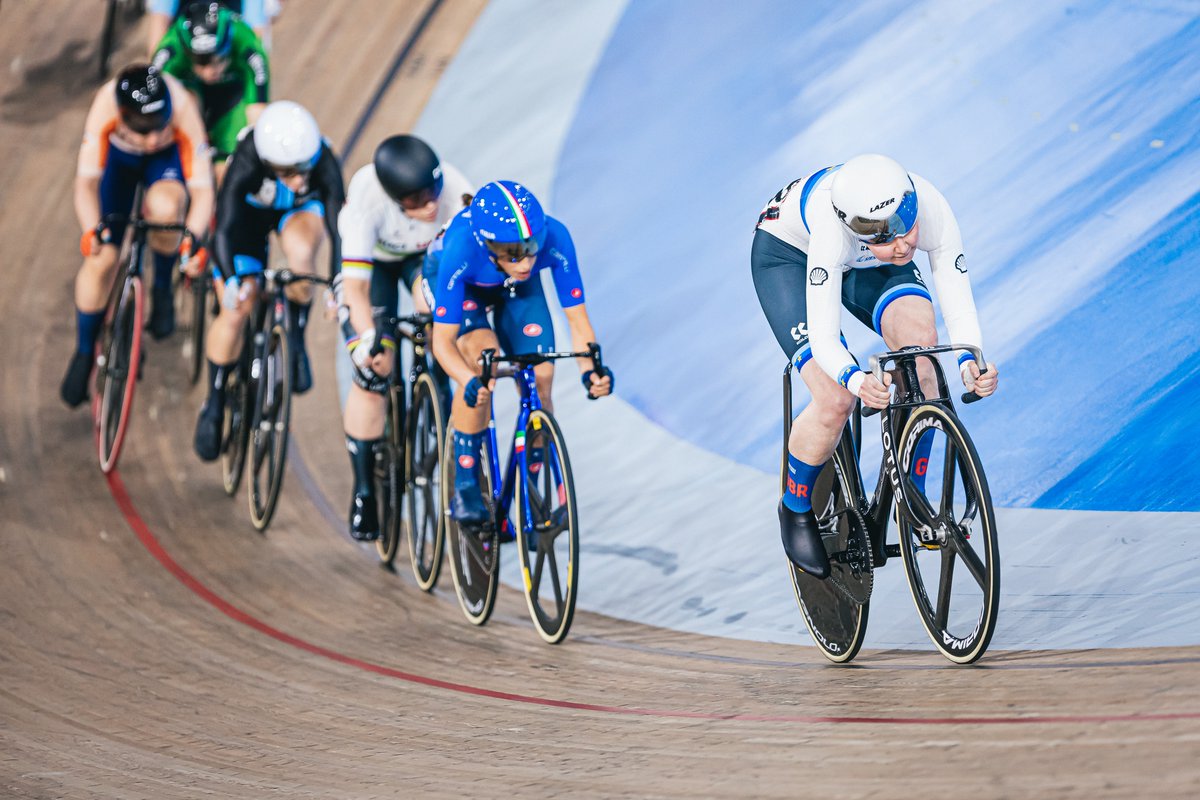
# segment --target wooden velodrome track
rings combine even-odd
[[[243,493],[231,502],[220,490],[218,468],[197,462],[189,444],[201,391],[185,384],[175,344],[152,343],[119,476],[107,482],[96,466],[88,415],[64,409],[56,391],[74,337],[70,291],[78,259],[70,183],[83,117],[95,87],[92,60],[99,2],[4,0],[0,18],[0,360],[0,798],[144,798],[627,795],[631,796],[1060,797],[1200,796],[1200,648],[1075,652],[995,652],[976,668],[952,669],[933,653],[867,652],[850,669],[829,666],[811,649],[688,636],[581,613],[565,646],[541,645],[517,593],[503,590],[495,619],[483,630],[467,625],[454,601],[448,574],[432,597],[417,590],[402,562],[392,575],[342,534],[349,480],[332,372],[333,326],[317,323],[311,335],[319,386],[295,405],[296,448],[276,522],[265,537],[248,526]],[[275,33],[275,95],[306,102],[340,148],[427,7],[428,2],[289,0]],[[348,159],[347,178],[384,134],[410,127],[484,0],[448,0],[430,20]],[[128,37],[123,57],[141,49],[141,38]]]

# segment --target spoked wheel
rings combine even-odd
[[[821,527],[823,540],[831,563],[831,575],[825,579],[815,578],[789,564],[794,589],[804,620],[813,640],[826,658],[836,663],[847,663],[858,654],[865,636],[873,577],[869,543],[864,522],[851,501],[834,464],[840,454],[836,451],[815,480],[811,493],[813,508]]]
[[[291,384],[288,336],[281,325],[275,325],[270,331],[264,348],[252,354],[251,371],[256,388],[252,422],[249,432],[247,457],[251,466],[248,488],[250,515],[255,528],[261,531],[267,528],[276,509],[285,471],[290,419]]]
[[[207,319],[207,293],[208,279],[205,274],[194,278],[181,274],[176,281],[174,292],[175,313],[178,331],[184,334],[181,344],[181,353],[188,371],[189,380],[193,385],[198,381],[205,362],[204,341]]]
[[[242,354],[236,367],[228,377],[222,432],[221,458],[224,490],[229,497],[237,493],[243,476],[251,422],[254,385],[250,373],[250,362],[253,339],[250,335],[250,326],[247,322],[244,333]]]
[[[404,391],[403,385],[391,385],[386,395],[385,428],[383,437],[376,450],[374,479],[380,534],[375,544],[382,564],[391,568],[398,551],[401,539],[403,490],[402,485],[403,443],[404,429],[398,417],[402,403],[398,402],[395,393]]]
[[[955,414],[940,406],[926,404],[915,409],[907,420],[899,440],[903,480],[921,493],[936,524],[931,531],[901,517],[900,547],[911,593],[927,633],[943,656],[958,664],[972,663],[984,653],[994,632],[999,604],[1000,573],[997,537],[990,493],[976,449]]]
[[[472,624],[481,625],[487,622],[494,608],[499,581],[499,565],[500,551],[498,529],[492,521],[479,530],[462,529],[450,515],[450,500],[452,496],[457,466],[454,456],[453,429],[448,429],[445,437],[442,464],[441,499],[452,574],[458,599],[465,615]],[[492,488],[493,477],[489,470],[490,459],[488,438],[484,437],[479,467],[480,483],[486,505],[490,510],[494,506]]]
[[[116,467],[128,426],[140,363],[143,319],[143,289],[141,279],[134,275],[125,278],[107,329],[107,341],[97,365],[97,402],[95,406],[99,463],[103,473],[109,473]]]
[[[560,643],[569,632],[578,593],[579,541],[577,511],[571,468],[563,435],[555,419],[547,411],[537,410],[532,412],[523,435],[526,461],[526,470],[517,493],[518,515],[518,547],[527,604],[534,624],[543,640],[552,644]],[[537,454],[541,460],[530,461],[531,454]]]
[[[441,500],[442,474],[439,461],[445,428],[441,402],[435,379],[427,372],[421,374],[414,385],[412,403],[409,409],[405,445],[404,500],[406,507],[408,548],[413,571],[419,586],[427,592],[433,589],[440,575],[445,537],[444,515],[439,511],[449,505]]]

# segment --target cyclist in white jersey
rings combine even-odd
[[[857,398],[874,409],[888,405],[890,376],[882,383],[859,367],[840,334],[842,306],[882,336],[889,349],[937,344],[934,304],[913,258],[917,250],[926,251],[950,341],[982,347],[982,338],[958,225],[947,201],[933,185],[884,156],[871,154],[857,157],[790,183],[770,200],[760,215],[752,249],[752,275],[762,308],[781,347],[793,360],[813,399],[794,420],[788,445],[788,481],[779,510],[784,548],[793,564],[816,577],[827,577],[830,568],[808,496],[814,480],[833,450]],[[958,359],[964,385],[984,397],[996,391],[998,371],[990,362],[984,375],[970,354],[962,351]],[[925,392],[936,391],[932,366],[922,359],[918,370]]]
[[[387,380],[392,368],[395,344],[390,333],[375,331],[375,317],[398,315],[400,284],[410,289],[416,311],[429,313],[421,287],[424,252],[446,223],[468,202],[472,186],[455,167],[441,162],[429,145],[413,135],[395,135],[383,141],[376,150],[373,161],[356,172],[350,183],[346,205],[339,219],[342,247],[343,294],[355,335],[347,343],[355,367],[343,423],[355,482],[348,523],[351,535],[358,540],[373,540],[380,534],[373,480],[376,449],[383,439]],[[383,348],[376,347],[377,336]]]

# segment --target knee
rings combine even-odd
[[[302,265],[309,265],[315,262],[317,247],[315,243],[302,236],[290,237],[281,245],[289,265],[294,267]]]
[[[839,428],[843,425],[853,410],[856,398],[848,391],[839,386],[835,386],[831,390],[814,393],[812,405],[816,413],[819,423],[824,427],[832,429]]]
[[[159,222],[175,222],[181,218],[186,195],[181,185],[173,181],[158,181],[147,191],[143,204],[147,218]]]

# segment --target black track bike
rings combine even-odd
[[[925,348],[915,347],[871,356],[870,369],[882,382],[885,369],[892,375],[895,388],[891,403],[885,410],[864,409],[863,416],[879,414],[884,448],[877,486],[868,500],[859,464],[861,424],[854,414],[812,488],[811,497],[831,566],[831,576],[820,580],[790,565],[794,589],[806,625],[822,653],[834,663],[848,663],[859,651],[865,636],[874,572],[892,558],[901,557],[918,615],[934,645],[950,662],[971,664],[986,652],[997,622],[1000,586],[1000,563],[994,512],[986,478],[976,448],[955,411],[937,354],[958,350],[970,351],[980,365],[986,364],[979,349],[958,344]],[[784,371],[784,482],[786,478],[787,443],[792,419],[792,364]],[[917,379],[917,359],[932,362],[939,396],[926,399]],[[896,520],[898,543],[886,542],[890,520]],[[960,397],[965,404],[981,399],[972,392]]]
[[[436,376],[429,339],[432,315],[417,313],[402,317],[376,319],[376,330],[392,330],[398,343],[396,361],[389,380],[383,442],[377,451],[375,476],[381,534],[376,544],[381,562],[391,566],[399,549],[402,536],[406,540],[414,575],[421,590],[432,591],[439,577],[443,558],[444,526],[441,513],[441,478],[440,457],[446,422],[444,393]],[[411,358],[404,359],[404,351],[411,351]]]
[[[107,474],[116,467],[128,428],[134,395],[143,360],[142,341],[145,317],[142,272],[148,236],[151,232],[173,232],[192,237],[183,224],[164,224],[149,222],[141,217],[143,190],[139,186],[130,215],[109,214],[95,227],[96,236],[102,240],[106,232],[119,221],[126,221],[126,236],[118,259],[117,276],[109,295],[104,326],[97,342],[92,408],[98,457],[102,471]]]
[[[241,355],[228,379],[226,404],[222,432],[221,456],[224,489],[231,496],[237,492],[248,464],[249,468],[248,494],[251,522],[261,532],[268,527],[276,509],[284,477],[289,434],[292,390],[286,302],[283,290],[290,283],[307,281],[328,286],[329,280],[320,276],[268,269],[263,272],[260,290],[252,318],[246,321]]]

